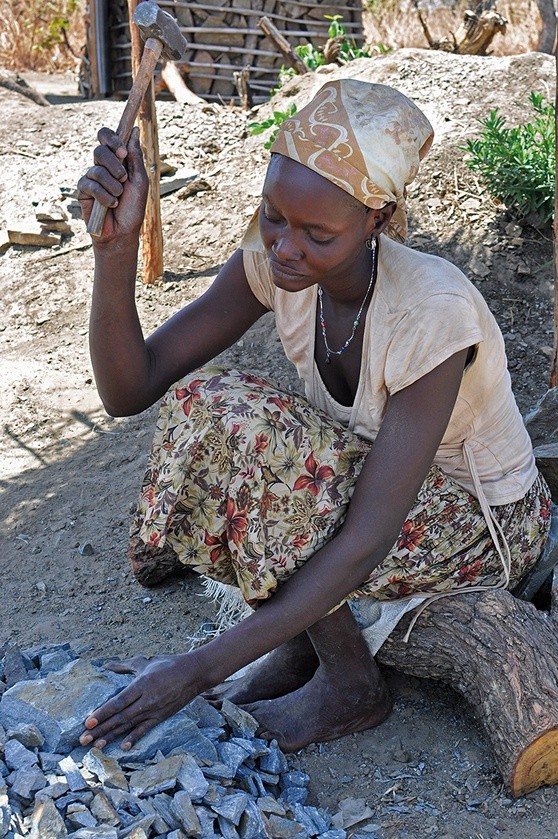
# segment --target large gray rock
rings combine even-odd
[[[61,670],[42,679],[21,681],[4,693],[0,701],[0,725],[7,729],[14,729],[23,724],[34,724],[45,738],[44,750],[64,754],[72,750],[84,728],[84,720],[90,713],[109,699],[130,682],[131,677],[103,670],[83,660],[76,660]]]
[[[558,503],[558,441],[537,446],[534,450],[535,459],[538,467],[548,484],[550,489],[552,498],[555,503]]]
[[[544,445],[554,442],[558,442],[558,386],[548,390],[529,413],[523,418],[534,447]]]

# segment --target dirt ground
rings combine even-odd
[[[104,414],[93,383],[87,347],[88,311],[93,256],[81,220],[74,218],[59,250],[13,246],[0,259],[1,317],[0,500],[2,574],[0,642],[10,640],[21,646],[69,641],[92,657],[185,650],[202,624],[211,623],[216,611],[193,576],[179,576],[149,591],[138,587],[126,565],[126,540],[129,515],[140,481],[155,416],[154,408],[137,417],[114,420]],[[551,232],[517,224],[484,195],[463,161],[463,142],[479,129],[477,120],[497,105],[511,122],[530,119],[528,95],[534,89],[553,97],[554,69],[552,57],[534,54],[495,58],[460,57],[417,50],[402,50],[380,58],[355,62],[345,72],[399,87],[423,108],[436,128],[436,142],[409,194],[411,245],[443,255],[459,265],[485,295],[504,332],[515,391],[523,413],[546,391],[552,332]],[[505,794],[483,729],[472,708],[444,686],[387,673],[397,698],[393,716],[378,729],[303,750],[294,761],[311,775],[311,802],[337,810],[340,798],[364,798],[375,815],[363,824],[370,835],[387,839],[434,837],[441,839],[549,839],[558,835],[558,788],[541,789],[513,803]],[[267,156],[260,139],[245,135],[246,115],[225,105],[184,108],[165,100],[158,105],[161,150],[167,162],[199,172],[209,186],[189,197],[168,196],[163,199],[166,269],[162,285],[150,288],[138,283],[138,307],[147,332],[205,289],[235,245],[258,202]],[[0,89],[1,227],[33,215],[36,204],[69,194],[89,162],[98,127],[117,124],[122,103],[79,101],[72,77],[28,76],[53,102],[49,109]],[[295,373],[283,357],[270,314],[221,358],[227,364],[263,373],[294,389],[300,389]],[[275,104],[281,110],[286,98],[307,99],[310,81],[295,80]]]

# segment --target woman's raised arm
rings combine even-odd
[[[133,132],[127,150],[116,135],[107,128],[98,132],[101,144],[94,152],[95,163],[78,184],[85,222],[89,217],[95,197],[109,209],[101,235],[94,238],[95,272],[90,323],[90,350],[98,391],[108,413],[115,416],[136,414],[147,408],[160,398],[173,382],[210,360],[237,340],[266,310],[253,294],[246,279],[241,251],[235,252],[222,269],[210,289],[197,300],[180,311],[146,340],[143,334],[135,303],[135,286],[139,237],[146,202],[147,180],[137,131]]]

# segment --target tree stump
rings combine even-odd
[[[474,706],[492,744],[496,761],[506,786],[513,797],[519,797],[543,785],[558,783],[558,573],[554,570],[550,612],[538,611],[533,604],[519,600],[505,590],[466,594],[442,599],[431,604],[420,616],[407,643],[403,639],[409,620],[405,618],[377,653],[378,661],[411,675],[439,680],[455,689]]]

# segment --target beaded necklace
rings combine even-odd
[[[373,239],[371,244],[372,258],[372,268],[370,281],[363,300],[353,323],[352,331],[350,335],[339,350],[332,350],[328,344],[326,330],[326,323],[324,318],[323,305],[323,291],[320,285],[318,287],[319,316],[322,334],[326,352],[325,364],[331,364],[331,355],[340,355],[348,348],[354,337],[359,324],[362,313],[371,291],[374,285],[376,270],[376,239]]]

